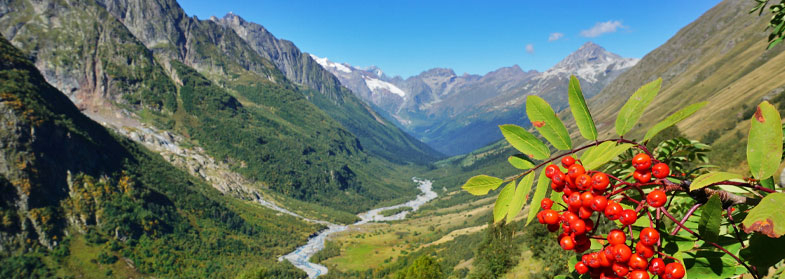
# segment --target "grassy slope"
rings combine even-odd
[[[767,17],[748,13],[747,1],[724,1],[681,30],[667,42],[647,55],[634,67],[620,76],[588,102],[602,139],[615,136],[614,123],[618,111],[630,95],[640,86],[659,77],[663,78],[662,90],[644,114],[637,129],[630,134],[630,138],[641,138],[648,128],[668,115],[690,104],[708,100],[708,105],[686,120],[678,124],[679,129],[689,138],[700,139],[711,130],[719,131],[721,136],[714,146],[712,160],[727,167],[738,167],[741,172],[747,167],[738,165],[744,158],[744,151],[749,123],[746,113],[764,99],[774,98],[785,90],[785,72],[781,69],[785,61],[784,46],[765,51]],[[564,110],[561,114],[570,131],[574,131],[573,138],[579,138],[570,113]]]

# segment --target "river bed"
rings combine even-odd
[[[323,221],[315,221],[319,223],[326,224],[328,228],[320,232],[315,236],[309,239],[308,243],[299,247],[294,251],[286,255],[279,258],[279,261],[286,259],[298,268],[303,270],[308,274],[309,278],[315,278],[328,272],[327,267],[309,261],[313,255],[324,248],[325,241],[329,235],[346,230],[353,226],[356,226],[372,222],[402,220],[412,211],[416,211],[420,206],[437,197],[437,193],[432,190],[432,182],[429,180],[421,180],[413,177],[414,182],[419,184],[418,187],[421,192],[416,198],[408,202],[396,205],[374,209],[357,215],[361,220],[351,225],[338,225]],[[380,212],[391,209],[396,209],[402,207],[412,207],[411,211],[404,211],[394,215],[388,216],[381,215]]]

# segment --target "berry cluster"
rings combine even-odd
[[[590,219],[594,212],[610,220],[618,220],[624,228],[631,229],[631,225],[638,220],[641,207],[645,206],[660,207],[666,204],[667,194],[658,188],[647,194],[645,203],[639,200],[639,210],[624,209],[609,191],[614,188],[607,174],[597,171],[588,171],[571,156],[564,156],[561,161],[567,171],[566,175],[558,166],[552,164],[546,167],[545,174],[551,181],[551,187],[554,191],[563,193],[564,211],[553,210],[554,201],[545,197],[541,202],[542,211],[537,214],[538,220],[541,224],[546,224],[549,231],[556,232],[561,228],[562,232],[558,238],[560,246],[565,250],[572,250],[579,254],[586,252],[591,246],[590,238],[607,239],[607,244],[599,251],[584,254],[575,266],[575,270],[580,274],[590,273],[593,278],[649,278],[649,273],[668,279],[678,279],[685,277],[685,269],[681,263],[673,262],[666,264],[662,257],[652,258],[656,253],[655,249],[660,243],[660,235],[656,229],[649,227],[641,229],[637,243],[631,238],[628,246],[625,231],[618,229],[611,230],[606,237],[594,235],[594,222]],[[637,187],[650,182],[653,176],[658,179],[663,179],[671,173],[667,164],[659,163],[652,166],[652,160],[646,153],[636,154],[632,161],[634,169],[633,178],[638,182]]]

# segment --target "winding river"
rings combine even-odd
[[[419,184],[418,187],[422,193],[412,200],[402,204],[374,209],[357,215],[361,220],[351,225],[338,225],[324,221],[308,219],[279,207],[279,209],[287,211],[286,213],[294,215],[309,221],[326,225],[328,228],[320,232],[315,236],[309,239],[308,243],[298,248],[294,251],[286,255],[279,258],[279,261],[286,260],[290,261],[295,266],[303,270],[308,274],[309,278],[315,278],[328,272],[327,267],[318,264],[312,263],[309,260],[313,255],[324,248],[325,241],[329,235],[349,229],[350,227],[365,224],[371,222],[401,220],[405,218],[410,211],[404,211],[394,215],[388,216],[382,216],[380,212],[391,209],[395,209],[403,207],[411,207],[412,211],[416,211],[420,206],[437,197],[437,193],[432,190],[432,182],[429,180],[421,180],[413,177],[413,181]]]

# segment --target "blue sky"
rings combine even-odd
[[[411,76],[434,67],[452,68],[457,73],[483,74],[501,67],[518,64],[522,69],[546,70],[588,41],[592,41],[621,56],[639,58],[665,42],[678,31],[719,2],[715,0],[605,1],[490,1],[390,1],[292,0],[288,1],[192,0],[181,0],[180,3],[189,16],[197,15],[201,20],[213,15],[220,17],[231,11],[247,20],[261,24],[277,37],[292,41],[303,51],[356,66],[376,65],[389,75]]]

